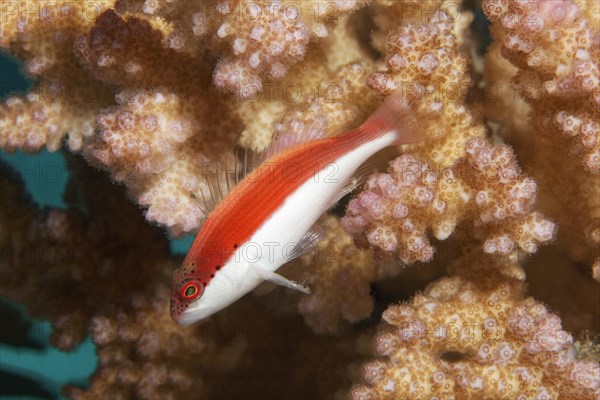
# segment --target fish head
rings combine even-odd
[[[259,276],[253,273],[248,263],[229,260],[212,272],[202,272],[211,269],[207,268],[215,262],[209,262],[206,267],[184,261],[183,265],[174,271],[173,275],[171,295],[171,316],[179,325],[188,325],[207,318],[213,314],[225,308],[259,285],[262,280]]]
[[[201,273],[202,269],[194,263],[184,261],[183,265],[175,270],[173,274],[171,291],[170,312],[173,319],[178,323],[184,325],[189,324],[208,317],[213,314],[212,308],[205,304],[204,298],[206,290],[212,277],[206,273]],[[195,318],[189,318],[192,314]]]

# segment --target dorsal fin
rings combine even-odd
[[[275,128],[275,136],[269,146],[262,151],[254,151],[250,149],[237,148],[233,155],[228,154],[220,158],[207,170],[204,179],[206,186],[202,192],[202,198],[205,210],[209,213],[217,206],[236,185],[265,161],[270,158],[300,144],[320,139],[325,136],[325,128],[327,124],[324,117],[307,126],[298,118],[290,118],[286,120],[285,126],[291,129],[291,132],[284,130],[282,124],[278,124]]]
[[[207,215],[214,210],[217,206],[230,192],[265,160],[265,152],[257,152],[249,149],[241,148],[236,148],[234,152],[224,154],[215,160],[206,161],[203,165],[202,176],[203,187],[200,191],[203,209]]]
[[[222,200],[249,174],[268,158],[266,154],[270,152],[275,155],[290,148],[299,144],[320,138],[320,133],[312,136],[296,136],[292,139],[280,138],[281,141],[262,152],[257,152],[247,149],[238,148],[233,154],[229,153],[222,156],[216,161],[207,163],[208,167],[204,169],[203,179],[204,185],[200,192],[206,215],[213,211]],[[375,171],[383,169],[389,159],[393,158],[393,155],[381,157],[382,152],[396,152],[391,148],[383,150],[362,164],[330,203],[329,208],[333,207],[340,199],[365,183],[369,175]]]
[[[248,172],[247,162],[248,158],[243,150],[222,155],[218,159],[205,162],[203,165],[202,181],[203,185],[200,191],[201,197],[205,211],[207,215],[214,210],[217,206],[246,175]]]
[[[275,132],[274,137],[270,145],[262,152],[261,157],[263,161],[300,144],[310,142],[324,137],[326,133],[326,129],[328,125],[326,117],[322,116],[316,118],[312,123],[307,125],[302,119],[300,113],[296,112],[294,115],[285,117],[283,121],[275,126]]]

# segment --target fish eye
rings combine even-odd
[[[203,290],[203,286],[201,282],[197,280],[187,280],[181,285],[180,292],[181,297],[186,300],[194,300],[198,298],[202,294]]]

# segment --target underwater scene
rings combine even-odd
[[[329,400],[600,399],[600,2],[588,0],[0,0],[0,400],[35,399]]]

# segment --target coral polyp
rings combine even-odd
[[[4,96],[0,111],[0,295],[25,306],[27,314],[53,323],[52,345],[68,352],[88,338],[94,343],[100,360],[87,388],[65,385],[63,394],[75,399],[347,398],[356,399],[594,399],[600,396],[598,337],[600,281],[600,9],[594,0],[486,0],[475,2],[396,0],[32,0],[0,2],[0,50],[18,60],[33,84],[27,92]],[[264,283],[232,306],[193,326],[179,327],[169,316],[170,276],[183,260],[169,251],[169,240],[201,230],[214,208],[261,160],[293,143],[342,135],[362,124],[391,95],[409,99],[421,139],[376,153],[353,178],[356,186],[318,220],[313,249],[280,268],[283,276],[311,287],[309,295]],[[4,155],[58,151],[66,159],[70,178],[63,207],[40,207],[26,196],[33,175]],[[324,178],[337,178],[336,164],[323,166]],[[271,187],[255,187],[257,196],[269,196]]]

